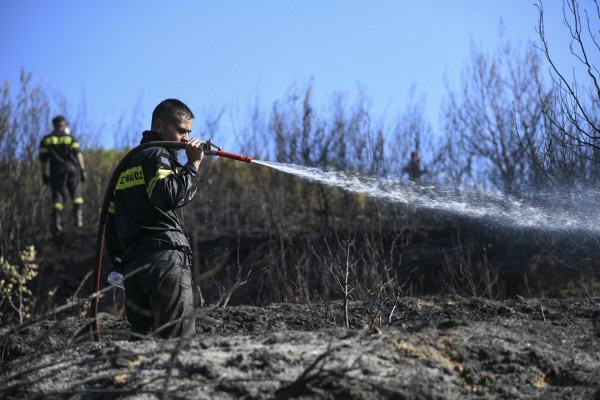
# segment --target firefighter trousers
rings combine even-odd
[[[74,223],[78,227],[83,226],[83,200],[79,181],[78,170],[74,165],[69,165],[58,168],[58,167],[51,171],[51,188],[53,205],[52,208],[51,231],[53,235],[62,231],[61,216],[65,201],[64,196],[64,190],[67,189],[73,202]]]
[[[135,274],[124,281],[126,298],[125,303],[126,316],[131,325],[132,339],[137,335],[144,335],[152,331],[155,336],[165,338],[195,336],[195,317],[194,286],[189,265],[189,259],[187,254],[181,250],[167,249],[145,249],[129,260],[124,262],[124,270],[125,276],[137,270]]]

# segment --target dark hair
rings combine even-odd
[[[151,129],[154,127],[154,122],[158,119],[162,121],[166,124],[170,124],[178,122],[175,118],[182,118],[193,119],[194,115],[190,109],[184,103],[179,100],[175,99],[166,99],[156,106],[152,114]]]
[[[66,123],[67,121],[64,116],[60,115],[58,115],[52,119],[52,123],[54,127],[55,128],[59,128],[60,124],[64,122]]]

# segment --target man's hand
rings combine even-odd
[[[81,170],[81,181],[82,183],[86,182],[87,178],[87,171],[85,170]]]
[[[42,174],[42,181],[44,185],[48,185],[50,182],[50,177],[48,175],[44,174]]]
[[[188,161],[194,165],[196,169],[199,169],[200,164],[204,156],[204,152],[205,146],[204,142],[198,139],[190,139],[186,144],[185,149]]]

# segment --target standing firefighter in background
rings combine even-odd
[[[64,189],[67,189],[72,199],[75,225],[79,227],[83,227],[83,199],[81,194],[80,181],[85,182],[86,178],[86,171],[83,156],[80,150],[80,146],[76,139],[71,136],[66,119],[62,116],[56,116],[52,121],[54,130],[41,140],[39,158],[41,163],[42,179],[45,184],[50,184],[53,204],[52,206],[51,231],[53,238],[57,239],[62,231],[61,216],[64,205]],[[48,160],[50,167],[49,175],[47,168]]]
[[[426,172],[426,170],[422,170],[420,164],[420,160],[418,152],[416,150],[411,152],[411,158],[408,164],[404,167],[402,171],[408,174],[409,179],[418,184],[421,180],[422,175]]]
[[[198,169],[204,156],[204,142],[197,139],[189,139],[194,116],[190,109],[179,100],[167,99],[160,103],[152,113],[151,131],[144,131],[141,143],[156,141],[184,141],[188,161],[184,166],[177,161],[178,151],[159,147],[151,147],[137,152],[120,175],[116,185],[112,202],[109,206],[106,228],[106,247],[116,269],[127,276],[124,283],[126,297],[125,308],[127,318],[131,325],[131,340],[152,332],[156,336],[165,338],[195,336],[195,287],[191,276],[192,254],[189,241],[176,210],[188,204],[197,192]]]

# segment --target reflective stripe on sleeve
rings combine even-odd
[[[159,169],[156,174],[152,179],[149,184],[147,189],[148,197],[150,198],[155,187],[157,182],[162,179],[174,173],[175,172],[171,170]]]

